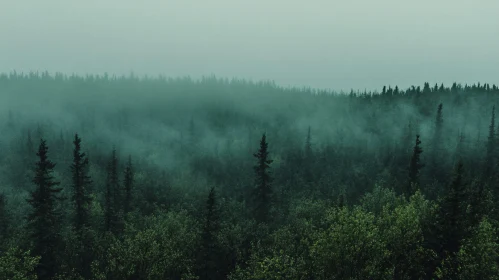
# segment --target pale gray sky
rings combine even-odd
[[[416,1],[390,0],[309,0],[305,1],[283,0],[180,0],[172,1],[134,0],[46,0],[42,1],[0,0],[0,72],[42,70],[72,73],[107,73],[127,74],[133,71],[138,74],[178,76],[190,75],[194,77],[213,74],[217,76],[275,80],[278,84],[340,89],[378,89],[385,84],[396,84],[406,87],[412,84],[421,84],[425,81],[450,83],[454,81],[473,83],[479,81],[499,84],[499,0],[420,0]]]

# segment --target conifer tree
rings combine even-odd
[[[254,167],[256,177],[255,182],[255,187],[253,195],[255,201],[254,216],[257,221],[263,223],[270,221],[271,201],[272,190],[271,186],[272,178],[270,174],[270,164],[274,161],[269,159],[268,144],[266,140],[266,136],[264,132],[260,142],[260,147],[257,153],[254,154],[254,157],[257,158],[257,163]]]
[[[441,102],[438,107],[435,122],[433,139],[432,140],[430,159],[430,163],[429,170],[431,179],[436,179],[440,181],[444,181],[443,175],[440,169],[439,165],[443,164],[441,159],[443,155],[442,152],[443,115],[442,112],[443,108],[443,104]]]
[[[27,201],[31,205],[32,210],[28,217],[28,222],[32,240],[34,246],[32,252],[35,256],[40,256],[41,258],[37,271],[38,279],[50,279],[55,275],[56,269],[56,256],[57,248],[60,242],[59,230],[60,224],[60,214],[56,209],[56,202],[60,199],[58,195],[62,189],[56,187],[60,184],[54,178],[52,174],[55,164],[48,159],[48,148],[46,145],[46,141],[42,139],[39,148],[37,155],[40,158],[36,164],[36,173],[33,182],[35,186],[35,190],[31,193],[30,197]]]
[[[217,210],[216,193],[214,187],[212,187],[209,193],[206,203],[206,211],[204,221],[202,236],[202,240],[200,262],[200,279],[220,279],[217,266],[218,244],[217,246],[216,236],[220,226],[220,219],[218,209]]]
[[[468,208],[467,227],[471,230],[478,226],[484,217],[492,213],[491,210],[494,209],[493,205],[493,201],[491,196],[489,196],[490,192],[490,188],[482,182],[478,180],[474,180],[470,185],[469,183],[469,188],[467,191],[467,202]]]
[[[89,163],[88,156],[81,151],[81,139],[76,133],[73,142],[73,161],[70,167],[72,178],[72,194],[71,199],[74,209],[74,217],[72,223],[80,242],[78,247],[79,251],[76,255],[78,265],[76,268],[79,273],[86,278],[90,278],[91,264],[91,258],[92,244],[88,236],[88,230],[90,227],[90,212],[91,202],[90,189],[92,181],[88,174],[89,168]]]
[[[437,218],[436,225],[436,235],[438,239],[438,247],[437,252],[439,255],[440,260],[447,260],[445,264],[449,279],[457,279],[458,271],[457,254],[461,247],[463,239],[467,236],[468,232],[467,223],[466,185],[464,179],[464,167],[461,159],[456,165],[453,177],[450,183],[447,191],[440,203],[439,213]]]
[[[74,204],[75,212],[75,216],[73,222],[74,227],[78,231],[89,225],[89,215],[91,199],[89,192],[90,185],[92,182],[90,176],[88,176],[89,161],[85,153],[81,152],[81,138],[79,138],[78,134],[76,134],[73,142],[74,146],[73,155],[73,162],[71,166],[73,193],[71,199]]]
[[[489,131],[487,141],[486,154],[484,170],[484,176],[486,180],[489,180],[491,175],[492,175],[492,171],[495,166],[496,145],[497,143],[495,127],[495,104],[492,109],[491,118],[489,127]]]
[[[430,93],[431,91],[430,85],[427,81],[426,83],[425,81],[423,89],[423,93]]]
[[[446,90],[443,83],[442,82],[439,88],[439,92],[441,93],[444,93]]]
[[[408,189],[406,190],[406,194],[408,195],[412,194],[413,190],[413,185],[419,185],[419,177],[421,169],[425,165],[421,163],[421,161],[420,156],[423,151],[421,147],[420,148],[421,143],[419,134],[418,136],[417,134],[416,139],[415,146],[414,146],[409,168],[409,180]]]
[[[399,95],[400,92],[398,86],[395,86],[393,93],[395,96]]]
[[[120,231],[122,223],[121,196],[121,190],[119,184],[118,171],[117,173],[118,165],[118,161],[116,151],[116,149],[113,149],[107,168],[106,188],[105,197],[105,229],[110,232],[117,233]]]
[[[132,200],[132,193],[134,178],[134,173],[133,169],[131,156],[129,156],[128,159],[127,165],[125,169],[124,176],[124,199],[123,203],[124,211],[124,215],[128,214],[131,210]]]

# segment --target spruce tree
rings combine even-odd
[[[414,190],[413,191],[413,186],[418,186],[419,184],[419,177],[421,169],[421,168],[425,166],[421,162],[420,156],[423,151],[421,147],[420,148],[421,142],[420,137],[421,136],[417,135],[415,145],[413,149],[413,153],[410,161],[409,170],[409,183],[406,192],[407,195],[411,195]]]
[[[270,215],[272,200],[271,202],[272,189],[271,185],[272,179],[270,172],[270,164],[274,161],[269,159],[268,144],[266,140],[266,136],[264,132],[260,142],[260,147],[257,153],[253,155],[257,159],[257,163],[254,167],[255,175],[256,175],[255,182],[255,188],[253,194],[254,199],[255,203],[254,210],[254,218],[258,221],[256,222],[266,223],[270,221]]]
[[[132,200],[132,192],[134,179],[134,175],[131,156],[129,156],[128,159],[127,165],[125,169],[124,176],[124,202],[123,200],[124,215],[128,214],[131,210]]]
[[[443,105],[441,102],[438,107],[435,122],[434,129],[434,133],[432,141],[430,157],[430,163],[429,170],[431,179],[436,179],[441,182],[444,180],[444,176],[443,172],[441,172],[440,168],[443,163],[441,159],[444,155],[442,154],[442,150],[443,116]]]
[[[217,267],[217,262],[218,248],[216,236],[220,226],[220,220],[219,213],[217,208],[216,195],[214,187],[212,187],[209,193],[206,203],[206,210],[203,227],[200,260],[200,269],[199,273],[200,279],[219,279],[220,277]]]
[[[90,185],[92,182],[90,176],[88,176],[89,161],[85,153],[81,152],[81,138],[79,138],[78,134],[76,134],[73,142],[74,146],[73,155],[73,162],[71,166],[73,193],[71,199],[74,205],[75,214],[73,222],[74,228],[78,231],[89,225],[89,215],[91,199],[89,191]]]
[[[32,252],[34,256],[40,256],[41,260],[37,268],[37,274],[40,279],[50,279],[55,275],[56,269],[56,256],[57,248],[60,243],[59,226],[60,228],[60,214],[56,209],[56,202],[60,199],[58,195],[62,189],[57,187],[59,184],[52,175],[55,164],[48,159],[48,148],[45,141],[42,138],[37,155],[40,158],[36,164],[35,176],[33,179],[35,189],[27,200],[31,206],[32,210],[28,217],[28,223],[33,243],[33,247]]]
[[[495,126],[495,106],[493,106],[492,109],[491,117],[487,142],[486,151],[485,165],[483,171],[484,169],[484,176],[486,180],[489,180],[491,175],[492,175],[492,171],[495,166],[496,144],[497,144]]]
[[[459,160],[455,168],[454,174],[446,193],[440,203],[439,213],[437,217],[436,226],[436,235],[438,239],[437,252],[440,260],[447,260],[445,265],[449,279],[457,279],[458,271],[457,254],[461,247],[463,239],[468,236],[467,219],[467,203],[466,186],[464,176],[464,168],[462,160]]]
[[[75,134],[74,140],[73,161],[70,167],[72,178],[72,194],[71,199],[74,209],[74,217],[72,223],[80,243],[78,248],[79,252],[76,254],[78,266],[76,268],[79,273],[86,278],[90,278],[91,264],[92,258],[91,254],[92,248],[92,243],[88,235],[88,230],[90,227],[90,212],[91,202],[90,189],[92,182],[90,176],[88,175],[89,163],[88,156],[81,151],[81,138],[79,138],[78,134]]]
[[[119,184],[118,171],[118,161],[117,156],[116,149],[113,149],[107,168],[106,188],[105,195],[105,229],[116,234],[121,230],[123,214],[123,212],[121,209],[122,203],[121,190]]]

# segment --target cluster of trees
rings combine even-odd
[[[220,80],[211,78],[196,82],[189,79],[83,77],[43,74],[13,74],[0,76],[0,96],[10,98],[16,93],[31,99],[20,101],[6,114],[0,147],[0,279],[499,279],[498,200],[499,135],[494,106],[498,98],[499,88],[487,84],[413,87],[406,90],[383,88],[382,92],[339,94],[301,89],[284,89],[271,84]],[[65,127],[50,119],[51,113],[58,119],[77,119]],[[39,116],[35,113],[37,102],[43,102]],[[19,104],[24,105],[22,113],[14,111]],[[97,103],[94,110],[83,105]],[[82,130],[81,136],[68,131]],[[60,111],[62,103],[70,112]],[[125,161],[120,154],[130,154]]]

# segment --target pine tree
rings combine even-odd
[[[123,204],[124,208],[124,215],[128,214],[131,210],[132,200],[132,192],[134,179],[134,175],[131,156],[129,156],[128,159],[127,165],[125,169],[124,176],[124,200]]]
[[[217,269],[217,262],[218,248],[216,238],[216,236],[220,226],[220,219],[217,207],[215,189],[212,187],[209,193],[206,204],[206,211],[203,228],[202,237],[202,241],[200,259],[200,272],[199,270],[200,279],[219,279],[219,273]]]
[[[40,264],[37,268],[37,272],[39,279],[50,279],[54,276],[56,269],[56,256],[57,248],[60,242],[59,230],[60,224],[60,214],[56,209],[56,202],[60,199],[58,195],[62,189],[56,187],[60,184],[54,178],[52,174],[55,164],[47,158],[48,148],[45,141],[42,138],[37,155],[40,159],[36,164],[36,173],[33,182],[36,187],[27,201],[32,207],[32,211],[28,217],[28,223],[34,245],[32,252],[35,256],[41,256]]]
[[[427,82],[424,83],[423,93],[431,93],[431,91],[430,84]]]
[[[90,212],[91,202],[90,189],[92,181],[88,174],[89,164],[88,156],[85,153],[81,152],[81,138],[79,138],[78,134],[75,134],[74,140],[73,161],[70,167],[72,178],[72,194],[71,198],[74,208],[74,217],[72,222],[80,243],[79,250],[77,257],[78,266],[76,268],[79,273],[86,278],[90,278],[91,264],[91,259],[92,243],[88,236],[88,230],[90,227]]]
[[[463,239],[468,235],[467,221],[466,186],[464,179],[464,167],[461,159],[456,166],[452,180],[445,195],[440,203],[439,213],[436,224],[436,234],[439,245],[437,251],[440,260],[447,260],[445,265],[448,279],[457,279],[458,271],[457,254],[461,247]]]
[[[484,217],[492,213],[491,210],[494,209],[492,197],[490,194],[490,190],[488,186],[478,180],[474,180],[469,186],[469,188],[467,191],[467,201],[468,209],[467,226],[470,230],[478,226]]]
[[[398,86],[395,86],[393,93],[395,96],[399,95],[400,92]]]
[[[92,182],[90,176],[88,176],[89,161],[85,153],[81,152],[81,138],[79,138],[78,134],[76,134],[73,142],[74,146],[73,155],[73,162],[71,166],[73,194],[71,198],[75,208],[75,216],[73,222],[74,227],[78,231],[89,225],[89,215],[91,200],[89,192],[90,185]]]
[[[260,142],[260,147],[257,153],[254,154],[254,157],[257,158],[257,163],[254,167],[256,177],[255,184],[256,186],[253,194],[255,202],[254,216],[257,221],[262,223],[266,223],[270,221],[271,200],[272,190],[271,185],[272,179],[270,173],[270,164],[274,161],[269,159],[268,144],[266,141],[266,136],[264,132]]]
[[[484,177],[488,180],[489,180],[491,175],[492,175],[492,171],[495,166],[496,144],[497,144],[495,128],[495,106],[493,106],[489,128],[486,151],[485,165],[483,171],[484,169]]]
[[[430,157],[430,163],[429,170],[431,179],[436,179],[440,181],[444,181],[444,175],[442,171],[441,173],[440,167],[443,163],[441,159],[443,158],[442,150],[443,116],[442,112],[443,108],[443,104],[441,102],[438,107],[436,116],[434,129],[434,133],[432,141]]]
[[[419,177],[421,169],[425,166],[421,162],[420,156],[423,151],[421,147],[420,148],[421,143],[419,134],[418,136],[417,134],[416,139],[416,140],[411,159],[409,169],[409,181],[408,188],[406,191],[406,195],[411,195],[413,191],[413,187],[414,185],[418,186],[419,184]]]
[[[441,93],[444,93],[446,90],[443,83],[442,82],[439,88],[439,92]]]
[[[437,82],[434,86],[433,90],[432,90],[434,93],[438,92],[438,87],[439,89],[438,84]]]
[[[116,149],[113,149],[107,168],[106,188],[105,197],[105,230],[112,232],[116,234],[120,232],[122,224],[123,211],[121,209],[122,203],[121,194],[121,190],[119,184],[118,171],[118,161],[117,156]]]

